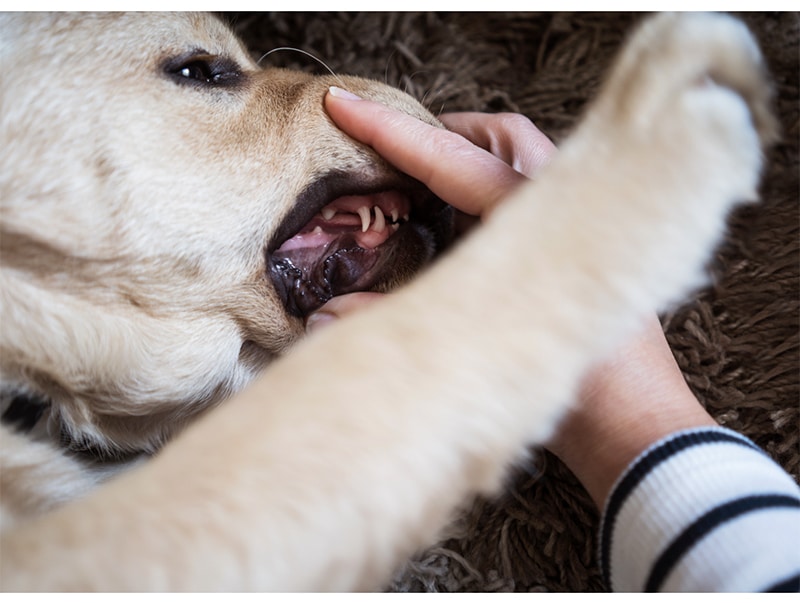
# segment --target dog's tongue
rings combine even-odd
[[[336,295],[367,290],[376,284],[382,273],[382,255],[379,247],[399,229],[401,223],[408,220],[409,203],[406,197],[397,191],[387,191],[378,194],[340,197],[325,207],[297,234],[282,244],[272,255],[270,270],[290,313],[305,317]]]

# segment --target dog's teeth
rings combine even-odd
[[[397,209],[395,208],[396,209],[392,209],[391,214],[392,222],[396,223],[398,221],[399,213]]]
[[[336,213],[336,209],[327,207],[321,210],[322,217],[327,221],[331,220],[335,215]]]
[[[312,230],[313,234],[320,234],[323,232],[320,226],[318,225]]]
[[[392,224],[391,223],[391,228],[392,232],[396,232],[399,229],[400,225],[400,224],[396,222]]]
[[[384,215],[378,206],[374,206],[374,212],[375,220],[373,226],[373,230],[380,233],[384,232],[385,226],[385,219]]]
[[[369,208],[365,206],[361,206],[357,212],[361,218],[362,226],[362,232],[366,232],[369,228],[371,220],[371,213]]]
[[[409,215],[407,212],[403,217],[403,221],[407,222],[408,220],[409,222]]]

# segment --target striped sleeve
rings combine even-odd
[[[704,592],[800,591],[800,489],[791,476],[748,439],[730,430],[719,427],[681,431],[655,444],[639,456],[617,480],[606,503],[600,529],[600,564],[610,590],[633,592],[683,591]]]

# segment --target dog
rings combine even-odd
[[[635,329],[642,314],[675,302],[703,281],[703,265],[724,229],[731,205],[755,199],[764,146],[776,137],[767,75],[753,38],[734,18],[716,15],[663,15],[647,21],[624,48],[599,97],[540,177],[511,196],[481,225],[443,253],[452,236],[452,211],[429,191],[335,128],[321,102],[333,84],[438,125],[420,104],[392,87],[355,77],[319,76],[259,67],[224,23],[206,14],[5,14],[0,17],[0,56],[4,66],[0,138],[0,393],[2,397],[2,588],[9,590],[337,590],[381,588],[402,560],[433,539],[467,496],[497,490],[508,467],[554,431],[584,371]],[[356,291],[393,291],[384,300],[305,339],[304,318],[334,296]]]

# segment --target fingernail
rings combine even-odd
[[[341,99],[354,101],[357,100],[363,100],[362,98],[348,91],[338,87],[334,86],[329,86],[329,93],[333,96]]]
[[[330,324],[337,319],[337,316],[328,312],[317,312],[310,315],[306,320],[306,331],[310,333]]]

